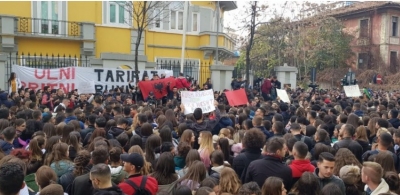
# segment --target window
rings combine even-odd
[[[397,65],[398,67],[397,62],[397,52],[395,51],[391,51],[390,54],[390,71],[397,71]]]
[[[360,37],[364,37],[362,38],[368,37],[369,33],[368,34],[369,26],[369,19],[362,19],[364,20],[360,20]]]
[[[153,12],[154,28],[162,28],[162,13],[160,9],[155,9]]]
[[[62,2],[58,1],[39,1],[37,7],[38,15],[40,18],[38,22],[39,33],[44,34],[60,34],[61,22],[62,18]]]
[[[106,7],[105,12],[106,15],[105,20],[106,20],[105,23],[107,24],[121,26],[129,26],[131,22],[129,19],[129,14],[126,7],[126,2],[122,1],[107,1],[105,2],[104,2]]]
[[[368,60],[369,58],[368,53],[359,53],[358,56],[358,69],[370,68],[369,67],[369,60]]]
[[[171,12],[170,29],[175,30],[183,30],[183,11],[172,10]]]
[[[199,23],[200,23],[199,21],[200,17],[199,19],[199,14],[197,13],[193,13],[192,18],[192,31],[195,32],[199,31]]]
[[[398,36],[398,17],[394,17],[393,15],[392,20],[392,36]]]

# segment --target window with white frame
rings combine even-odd
[[[105,4],[106,8],[105,10],[106,14],[105,21],[106,19],[105,24],[111,25],[124,26],[130,26],[131,21],[129,19],[129,13],[127,9],[128,9],[125,1],[106,1]]]
[[[182,1],[172,1],[168,4],[170,12],[169,14],[170,24],[169,29],[172,30],[183,30],[183,16],[184,2]]]
[[[63,11],[62,6],[62,2],[60,1],[39,1],[37,7],[37,11],[39,18],[38,23],[35,23],[35,28],[38,28],[40,34],[60,34],[61,28],[61,22],[63,13],[61,12]],[[37,27],[36,24],[38,25]]]
[[[161,29],[162,27],[162,13],[161,9],[154,9],[153,12],[153,18],[154,28]]]
[[[199,26],[200,22],[199,22],[200,20],[199,13],[193,13],[192,16],[192,31],[194,32],[198,32],[199,30]]]

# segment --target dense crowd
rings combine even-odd
[[[339,90],[321,90],[287,89],[291,103],[282,102],[275,91],[282,86],[276,77],[267,78],[259,88],[247,89],[248,105],[230,106],[223,92],[215,92],[214,111],[206,114],[198,107],[193,113],[184,115],[185,106],[180,103],[180,91],[213,89],[210,79],[202,87],[190,83],[182,74],[176,78],[176,83],[162,99],[157,99],[150,93],[148,99],[140,98],[141,92],[137,86],[131,86],[129,91],[118,88],[99,94],[81,94],[76,90],[66,93],[61,89],[52,89],[48,86],[38,90],[23,88],[14,72],[9,79],[9,91],[0,91],[0,195],[26,195],[30,194],[51,195],[120,195],[124,194],[221,195],[360,195],[399,194],[400,148],[400,122],[399,118],[400,92],[384,93],[378,91],[358,98],[348,98]],[[243,88],[246,82],[239,79],[232,81],[232,89]],[[153,79],[164,79],[154,75]],[[151,78],[143,78],[144,83]]]

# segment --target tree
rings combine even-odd
[[[157,25],[163,22],[163,18],[169,18],[169,14],[168,10],[170,9],[172,4],[170,2],[158,1],[125,1],[125,8],[129,14],[129,21],[125,21],[132,25],[133,29],[136,30],[138,35],[136,39],[135,46],[135,63],[134,61],[135,67],[135,71],[137,72],[139,71],[138,64],[138,55],[139,55],[138,51],[141,41],[142,36],[144,32],[149,26],[153,25]],[[136,82],[138,82],[140,77],[136,73]],[[183,3],[179,3],[174,6],[179,6]],[[130,20],[133,20],[133,24],[132,23]]]

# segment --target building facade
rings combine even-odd
[[[138,34],[134,27],[129,10],[124,2],[105,1],[88,1],[84,2],[72,1],[1,1],[0,6],[0,53],[5,53],[10,56],[11,63],[26,65],[38,63],[56,65],[63,61],[63,66],[70,66],[83,65],[83,58],[87,59],[85,66],[116,68],[123,66],[134,67],[135,54],[135,45]],[[206,78],[210,76],[209,66],[215,64],[214,59],[217,53],[217,44],[220,62],[233,55],[235,40],[229,36],[221,32],[223,28],[223,16],[225,11],[229,11],[238,8],[235,1],[214,2],[210,1],[199,2],[191,1],[188,8],[185,50],[185,66],[191,67],[186,72],[204,82]],[[168,8],[156,11],[162,12],[159,18],[144,31],[138,51],[139,68],[171,68],[177,73],[181,57],[184,15],[183,2],[171,2]]]

